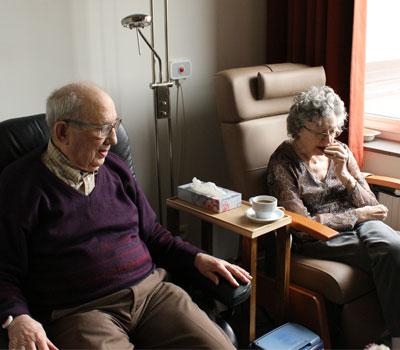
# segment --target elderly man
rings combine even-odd
[[[3,170],[0,180],[0,315],[3,326],[8,332],[10,349],[106,349],[161,348],[233,348],[227,336],[192,301],[182,289],[164,281],[166,273],[163,268],[183,268],[190,272],[196,269],[218,284],[218,275],[237,285],[236,278],[246,283],[252,278],[242,268],[206,254],[193,246],[172,235],[160,225],[143,192],[122,160],[108,151],[112,145],[117,143],[116,133],[121,121],[117,116],[113,101],[107,93],[94,85],[76,83],[59,88],[48,98],[46,116],[52,138],[46,147],[33,151]]]

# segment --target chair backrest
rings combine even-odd
[[[247,199],[256,194],[261,194],[265,192],[266,182],[266,169],[270,156],[280,143],[287,139],[286,119],[294,96],[314,85],[325,85],[325,72],[323,67],[312,67],[302,64],[282,63],[225,70],[217,73],[215,77],[216,101],[218,113],[221,123],[221,128],[232,184],[232,189],[242,193],[243,198]]]
[[[34,115],[10,119],[0,122],[0,174],[6,166],[36,148],[44,145],[49,141],[50,133],[45,118],[45,114]],[[116,154],[127,163],[133,174],[134,174],[133,162],[130,143],[128,135],[122,123],[117,133],[118,143],[111,147],[111,151]]]

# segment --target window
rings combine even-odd
[[[400,1],[396,0],[368,0],[367,15],[366,71],[365,80],[365,117],[364,124],[365,128],[377,130],[381,132],[381,137],[387,139],[398,141],[400,142],[400,46],[398,43],[398,36],[400,32],[400,22],[398,16],[400,12]]]

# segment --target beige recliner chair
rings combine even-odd
[[[287,139],[286,120],[294,95],[312,86],[325,84],[325,73],[323,67],[311,67],[301,64],[283,63],[226,70],[218,73],[215,78],[216,100],[226,154],[232,182],[232,189],[241,192],[245,200],[256,194],[266,194],[266,169],[270,155],[283,140]],[[372,341],[376,341],[385,334],[386,330],[372,280],[363,271],[345,264],[331,261],[314,259],[298,255],[291,254],[290,300],[288,314],[289,320],[298,322],[308,327],[320,335],[324,341],[326,348],[360,348]],[[271,307],[269,289],[273,288],[273,281],[266,276],[261,275],[257,282],[257,301],[267,308]],[[304,228],[309,234],[315,234],[314,230],[309,232]],[[323,235],[316,235],[320,240]]]

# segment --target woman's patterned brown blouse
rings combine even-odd
[[[350,195],[336,175],[331,161],[325,180],[321,182],[316,179],[305,164],[297,155],[292,146],[291,141],[287,140],[276,149],[270,159],[267,171],[267,185],[268,193],[278,198],[278,203],[286,209],[305,216],[328,226],[338,231],[351,230],[357,222],[357,215],[354,209],[368,205],[378,205],[377,200],[360,171],[355,159],[348,147],[344,145],[349,155],[347,165],[348,170],[357,182],[354,190]],[[308,240],[312,238],[303,232],[296,232],[296,236],[302,240]]]

